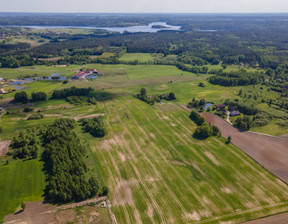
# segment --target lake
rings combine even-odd
[[[180,30],[182,26],[176,26],[170,25],[165,22],[153,22],[149,24],[141,26],[118,27],[100,27],[80,26],[23,26],[13,25],[7,27],[19,27],[25,28],[42,29],[69,29],[73,28],[88,29],[100,29],[110,31],[123,33],[125,32],[129,32],[133,33],[140,32],[155,33],[162,30],[175,31]],[[156,25],[163,26],[165,26],[165,28],[153,28],[151,27]],[[8,26],[0,26],[1,27],[6,27]]]

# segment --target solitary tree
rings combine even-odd
[[[140,93],[141,96],[146,96],[146,89],[145,88],[141,88]]]
[[[229,135],[226,142],[226,144],[230,144],[230,143],[232,139],[231,135],[230,137]]]

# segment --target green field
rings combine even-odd
[[[187,113],[174,104],[170,103],[154,106],[150,106],[135,99],[123,97],[100,104],[102,108],[107,115],[106,122],[109,129],[109,137],[101,141],[95,140],[92,149],[97,154],[105,181],[110,188],[110,196],[115,214],[119,223],[133,223],[140,220],[144,223],[183,223],[197,221],[201,223],[219,223],[219,221],[228,221],[238,222],[277,212],[283,211],[288,208],[287,186],[279,181],[236,148],[225,144],[225,140],[221,138],[211,138],[205,141],[194,140],[191,135],[195,126],[189,118]]]
[[[192,135],[196,126],[189,118],[189,113],[183,110],[180,105],[189,101],[193,98],[204,98],[208,101],[221,102],[228,98],[236,98],[240,87],[227,88],[210,84],[206,82],[207,75],[198,75],[178,70],[175,66],[153,65],[97,65],[86,65],[86,67],[95,67],[105,74],[95,81],[74,81],[64,85],[52,82],[47,86],[41,82],[31,82],[29,91],[45,89],[46,93],[55,88],[64,88],[72,86],[86,87],[90,86],[95,88],[95,95],[100,101],[95,105],[88,105],[76,106],[68,104],[65,100],[51,100],[36,103],[34,107],[40,109],[44,115],[55,114],[66,116],[80,116],[97,113],[103,113],[105,122],[108,130],[108,135],[102,139],[94,139],[85,134],[81,137],[88,149],[88,166],[91,174],[96,173],[109,189],[109,197],[112,203],[112,209],[119,223],[216,223],[225,222],[236,223],[286,211],[288,210],[288,189],[286,185],[268,172],[234,146],[225,144],[225,138],[211,137],[204,141],[194,140]],[[0,199],[0,211],[2,216],[14,211],[22,200],[40,200],[43,193],[44,184],[41,169],[42,164],[36,160],[22,162],[12,162],[7,166],[0,164]],[[56,117],[45,117],[39,120],[28,121],[24,119],[27,115],[19,109],[14,109],[10,115],[2,115],[0,124],[3,128],[2,140],[11,138],[20,130],[45,124],[52,123]],[[161,104],[149,105],[133,97],[142,87],[146,87],[148,95],[174,92],[178,100],[171,102],[165,101]],[[37,189],[31,193],[29,186],[33,181],[26,183],[27,176],[36,183]],[[12,195],[1,196],[8,190],[18,192],[14,199]],[[14,200],[9,209],[1,210],[2,206]],[[59,68],[50,69],[50,73],[57,73]],[[205,83],[205,88],[197,86],[200,81]],[[61,71],[65,74],[70,68],[66,67]],[[48,69],[46,65],[37,69]],[[75,66],[74,69],[78,69],[82,66]],[[252,91],[248,87],[245,91]],[[76,131],[80,133],[79,127]]]
[[[120,60],[126,62],[133,61],[137,60],[139,63],[152,62],[154,61],[154,58],[150,55],[152,54],[142,53],[128,53],[124,54],[121,58],[120,56]]]
[[[44,192],[45,184],[44,179],[44,175],[42,171],[43,167],[43,163],[36,159],[28,161],[23,162],[21,161],[12,163],[8,165],[0,165],[0,202],[0,223],[1,223],[5,215],[13,213],[22,201],[36,201],[43,200],[42,196]]]

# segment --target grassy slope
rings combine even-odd
[[[42,200],[43,191],[45,186],[44,178],[44,174],[42,172],[43,167],[43,163],[36,159],[32,160],[23,162],[21,161],[12,163],[4,166],[0,166],[0,203],[0,224],[3,219],[5,214],[9,214],[14,212],[21,202],[26,201],[33,201]]]

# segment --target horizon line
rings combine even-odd
[[[36,13],[43,14],[86,14],[184,14],[188,15],[207,14],[288,14],[288,10],[287,12],[31,12],[13,11],[0,11],[0,13],[19,13],[38,14]]]

